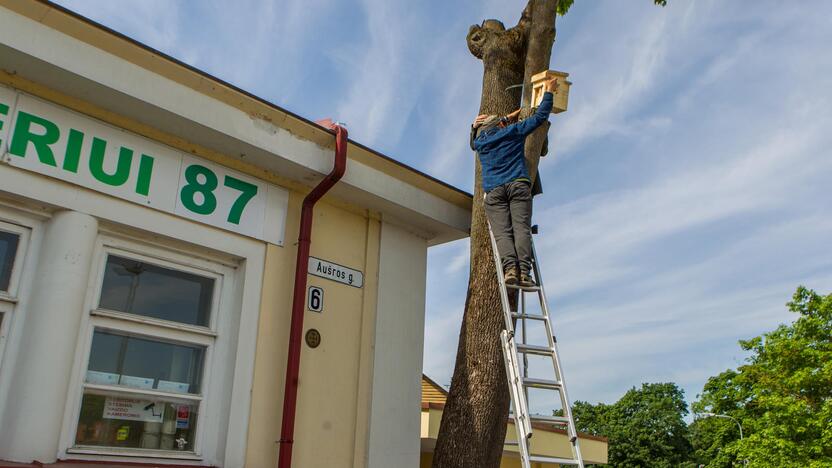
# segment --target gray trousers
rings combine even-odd
[[[525,181],[513,181],[494,188],[487,193],[484,204],[485,212],[494,235],[504,271],[511,266],[519,265],[521,272],[528,273],[531,269],[531,226],[532,204],[531,185]]]

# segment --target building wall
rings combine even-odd
[[[420,412],[421,374],[423,349],[426,268],[426,242],[394,224],[384,223],[381,232],[381,249],[379,275],[378,311],[376,321],[376,335],[369,448],[370,460],[369,467],[378,468],[416,466],[419,458]],[[395,430],[391,430],[391,421],[396,421]]]
[[[92,327],[105,322],[116,327],[131,325],[93,316],[101,251],[113,245],[145,256],[181,259],[180,265],[203,263],[204,258],[228,272],[223,302],[217,313],[218,324],[211,365],[205,365],[211,375],[205,392],[212,396],[200,417],[204,427],[201,438],[204,462],[220,466],[242,466],[243,458],[233,458],[243,442],[233,436],[246,432],[256,330],[265,249],[263,243],[202,226],[192,222],[12,168],[0,164],[0,220],[22,224],[32,230],[15,310],[10,318],[0,373],[0,426],[13,429],[0,431],[0,459],[49,461],[74,456],[65,449],[73,445]],[[133,323],[136,332],[157,335],[144,324]],[[179,339],[168,331],[169,339]]]
[[[229,467],[274,465],[279,431],[300,203],[308,182],[331,163],[330,136],[317,130],[298,138],[281,127],[255,128],[245,141],[314,165],[292,179],[262,162],[280,159],[261,152],[262,160],[240,153],[238,140],[193,131],[202,141],[183,134],[182,118],[190,125],[210,117],[211,127],[226,128],[229,118],[243,130],[252,119],[253,112],[228,113],[216,95],[202,95],[214,85],[199,77],[199,91],[177,83],[160,82],[153,72],[165,61],[145,51],[138,52],[139,62],[123,63],[115,59],[135,46],[104,38],[38,2],[0,2],[26,11],[31,21],[3,9],[2,53],[17,58],[24,49],[40,58],[26,73],[0,71],[0,83],[133,134],[227,169],[290,189],[284,246],[274,245],[98,193],[63,181],[0,164],[0,222],[25,218],[32,255],[27,256],[14,313],[2,326],[11,333],[0,339],[0,427],[17,427],[15,432],[0,430],[0,458],[53,460],[57,457],[88,457],[65,450],[72,445],[93,327],[104,319],[91,318],[95,271],[104,236],[128,237],[136,250],[176,252],[184,262],[210,260],[228,271],[230,282],[223,304],[223,321],[212,352],[212,362],[221,364],[211,377],[211,407],[201,416],[205,458],[186,462]],[[311,255],[365,272],[365,285],[359,289],[311,276],[308,283],[325,289],[323,313],[305,312],[305,329],[318,328],[323,344],[314,350],[303,344],[294,466],[414,466],[418,458],[419,390],[422,350],[426,240],[434,230],[452,232],[442,223],[454,215],[463,231],[468,222],[467,203],[450,204],[424,189],[425,178],[409,173],[406,185],[364,162],[379,163],[352,147],[348,177],[335,190],[339,199],[324,199],[316,209]],[[374,209],[387,210],[392,199],[419,210],[420,234],[414,234],[361,207],[369,199],[353,187],[385,187]],[[188,113],[167,115],[154,107],[187,101]],[[68,72],[80,66],[87,79],[111,88],[83,91],[89,83]],[[78,236],[76,250],[57,245],[61,235]],[[51,281],[52,287],[38,297],[37,278]],[[20,37],[39,37],[32,48],[17,43]],[[60,28],[99,44],[77,43]],[[200,145],[209,139],[219,150]],[[99,48],[113,46],[112,57]],[[236,102],[241,96],[231,93],[227,100]],[[59,272],[71,279],[61,283]],[[396,163],[387,168],[401,172]]]
[[[304,333],[312,327],[321,333],[321,345],[314,349],[302,344],[293,458],[294,466],[351,466],[355,457],[364,458],[368,401],[360,401],[368,395],[377,280],[380,222],[376,219],[360,216],[322,202],[316,206],[310,255],[364,272],[365,284],[361,289],[309,275],[308,285],[324,288],[323,312],[304,311]],[[289,323],[291,319],[292,289],[297,248],[292,240],[298,230],[301,194],[291,193],[287,226],[287,248],[269,246],[264,277],[263,299],[259,326],[250,424],[248,434],[247,466],[275,466],[280,432]]]
[[[83,382],[94,325],[89,310],[94,301],[96,253],[102,246],[101,236],[123,235],[152,249],[177,251],[184,258],[211,258],[231,269],[222,328],[218,334],[213,360],[220,370],[212,372],[211,407],[201,415],[203,458],[193,462],[229,467],[275,465],[280,431],[288,331],[290,319],[300,205],[305,192],[289,190],[284,246],[278,246],[218,229],[14,167],[0,163],[0,209],[33,211],[30,240],[38,255],[29,256],[13,321],[5,320],[10,339],[4,343],[0,371],[0,421],[4,427],[17,427],[15,432],[1,431],[0,458],[23,461],[78,457],[119,460],[117,456],[72,453]],[[309,285],[324,288],[324,310],[320,313],[306,311],[304,331],[316,327],[323,339],[316,350],[303,345],[294,452],[294,466],[412,466],[419,462],[419,381],[421,369],[427,243],[423,238],[357,207],[325,199],[316,206],[310,255],[364,272],[364,287],[357,288],[309,275]],[[32,288],[35,277],[54,283],[46,294],[36,295]],[[213,154],[212,162],[239,168],[238,162]],[[76,100],[74,109],[95,114],[95,108]],[[57,241],[63,236],[76,236],[72,249]],[[2,145],[6,149],[10,122],[7,118]],[[43,95],[55,97],[47,88]],[[31,84],[27,90],[42,90]]]
[[[334,466],[377,467],[416,466],[419,455],[420,414],[419,398],[424,322],[424,300],[427,244],[425,240],[396,225],[384,222],[371,215],[363,217],[322,202],[316,209],[311,255],[365,272],[365,285],[360,289],[311,276],[308,284],[324,288],[324,310],[320,313],[305,311],[304,331],[315,327],[323,337],[320,346],[314,349],[302,345],[297,415],[294,436],[293,465],[301,467]],[[291,309],[293,272],[296,250],[287,233],[287,248],[270,246],[267,255],[248,441],[247,466],[275,466],[277,458],[282,414],[286,352]],[[297,232],[299,206],[301,195],[290,195],[288,233]]]

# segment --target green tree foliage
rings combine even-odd
[[[573,0],[560,0],[558,4],[558,14],[562,16],[566,14],[575,1]],[[654,4],[661,6],[666,6],[668,0],[654,0]]]
[[[691,426],[696,461],[710,468],[728,467],[746,459],[749,467],[772,468],[811,468],[832,467],[832,294],[824,296],[800,286],[787,306],[799,316],[795,322],[750,340],[740,342],[743,349],[751,353],[746,363],[735,371],[730,370],[708,380],[699,401],[693,404],[694,411],[729,415],[741,421],[746,437],[741,441],[735,424],[728,420],[699,420]]]
[[[611,405],[600,404],[594,405],[584,402],[575,402],[574,413],[578,430],[592,434],[606,436],[609,440],[609,466],[619,468],[666,468],[684,466],[690,456],[692,449],[688,439],[688,427],[683,418],[688,414],[683,391],[674,383],[642,384],[640,389],[632,388],[617,402]]]

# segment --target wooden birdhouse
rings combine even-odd
[[[532,84],[532,97],[531,102],[533,107],[537,107],[540,103],[545,92],[544,87],[545,83],[553,78],[557,79],[559,85],[557,91],[554,95],[553,107],[551,113],[560,113],[567,110],[569,90],[572,83],[566,79],[568,77],[568,73],[550,70],[533,75],[531,80]]]

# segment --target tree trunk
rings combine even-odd
[[[444,410],[433,458],[433,468],[498,468],[503,451],[509,403],[509,397],[499,336],[504,327],[497,280],[482,200],[481,167],[477,159],[475,173],[475,184],[470,243],[471,264],[468,289],[455,366],[448,398]],[[532,23],[532,11],[549,11],[549,4],[557,5],[557,0],[530,0],[517,25],[507,30],[499,20],[487,20],[470,28],[467,38],[468,47],[472,54],[483,61],[484,69],[481,102],[479,113],[505,115],[520,107],[521,87],[507,88],[523,83],[525,76],[532,76],[526,68],[529,61],[526,55],[527,39]],[[551,39],[548,48],[537,46],[538,53],[544,53],[547,66],[551,49]],[[547,21],[554,36],[554,14]],[[536,66],[542,61],[536,60],[532,65]]]
[[[509,401],[499,335],[504,326],[498,287],[482,200],[481,167],[477,159],[471,233],[471,265],[465,311],[460,333],[455,368],[434,454],[433,466],[441,468],[483,468],[499,466],[505,434]],[[525,46],[524,21],[507,31],[499,20],[487,20],[480,26],[471,26],[467,39],[470,52],[483,61],[484,69],[480,114],[507,114],[517,108],[520,102],[521,89],[508,87],[522,83]]]
[[[536,74],[549,69],[551,53],[555,38],[555,22],[558,4],[558,0],[533,0],[529,2],[532,7],[532,14],[529,29],[527,51],[525,61],[524,88],[521,118],[525,118],[532,114],[531,103],[531,77]],[[525,157],[527,169],[532,181],[536,179],[540,156],[546,139],[550,125],[548,121],[526,138],[525,147]]]

